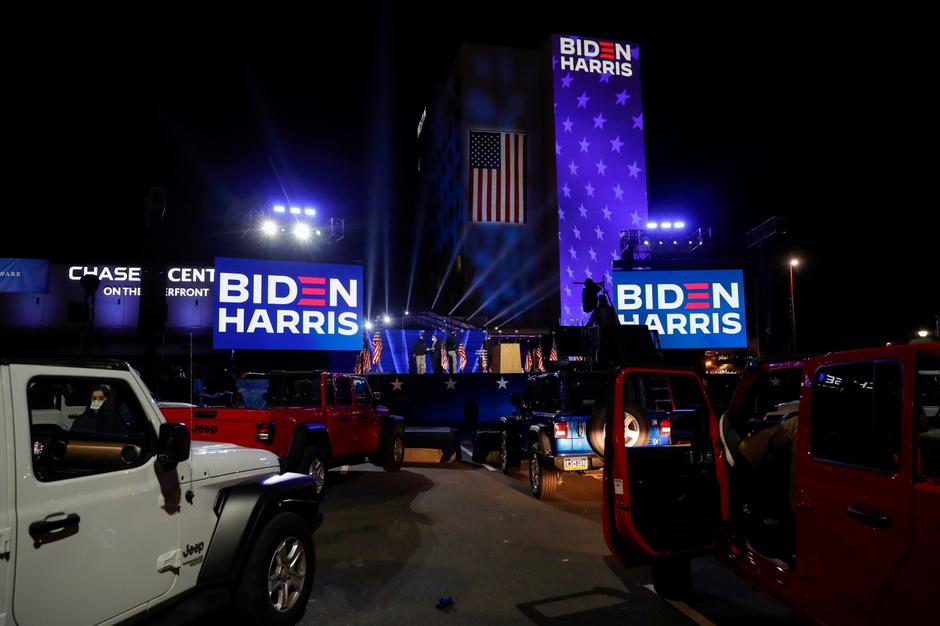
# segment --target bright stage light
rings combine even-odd
[[[291,207],[290,212],[291,214],[296,215],[300,215],[301,213],[301,209],[297,207]]]
[[[321,236],[321,234],[322,234],[320,229],[318,229],[315,231],[317,236]]]
[[[276,213],[281,213],[281,214],[285,213],[286,209],[283,205],[274,205],[273,210]]]
[[[389,324],[391,321],[391,319],[387,314],[383,316],[383,321],[385,324]]]
[[[312,208],[306,208],[304,211],[304,215],[311,217],[316,215],[316,210]]]
[[[293,235],[300,241],[306,241],[310,238],[311,230],[309,226],[305,224],[301,223],[296,223],[293,228]]]
[[[658,224],[655,222],[648,222],[646,226],[648,230],[654,230],[658,228]]]
[[[410,315],[409,311],[407,310],[403,313],[407,316]]]
[[[671,222],[663,222],[659,225],[661,229],[666,230],[672,229],[673,225]]]
[[[649,240],[644,240],[643,243],[643,245],[648,246],[649,244]]]
[[[372,321],[366,321],[364,325],[365,329],[368,330],[372,330],[373,326],[374,325],[370,322]]]
[[[261,226],[261,230],[263,234],[269,237],[273,237],[277,235],[278,229],[277,223],[272,220],[264,220]]]

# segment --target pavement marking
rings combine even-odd
[[[644,585],[644,588],[655,594],[670,604],[682,613],[688,618],[700,626],[716,626],[716,624],[694,609],[682,601],[668,599],[661,596],[656,592],[652,584]]]

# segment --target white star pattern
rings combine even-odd
[[[595,164],[598,170],[598,174],[602,175],[606,175],[606,171],[607,167],[603,160],[602,160]]]
[[[394,391],[401,391],[404,383],[401,381],[396,377],[396,378],[391,384]]]
[[[640,225],[641,221],[638,211],[634,211],[630,214],[631,216],[632,225]]]
[[[569,278],[573,279],[574,277],[574,273],[571,267],[569,265],[566,269],[566,273],[568,274]]]
[[[578,167],[574,162],[572,160],[568,167],[572,175],[576,175],[577,173]]]
[[[595,228],[595,232],[598,240],[603,240],[604,231],[600,229],[599,225]]]
[[[581,152],[588,152],[588,149],[591,143],[586,140],[586,137],[583,137],[581,142],[579,142],[580,148],[581,148]]]
[[[582,218],[585,218],[587,213],[587,209],[585,208],[583,204],[582,203],[579,207],[579,211]]]
[[[592,118],[594,122],[594,128],[603,130],[605,124],[607,120],[604,118],[603,113],[599,113],[597,117]]]
[[[588,182],[588,184],[584,187],[586,192],[589,197],[593,197],[595,188],[592,186],[590,182]]]
[[[624,142],[620,140],[619,134],[614,140],[610,140],[611,146],[611,151],[614,152],[620,153],[621,149],[624,144]]]
[[[576,226],[572,228],[572,231],[576,239],[579,240],[581,239],[581,234],[579,229]]]
[[[570,247],[568,251],[571,256],[571,258],[576,260],[577,258],[577,252],[573,247]]]
[[[602,210],[605,220],[610,221],[611,219],[612,212],[609,210],[607,206],[605,206]]]
[[[448,381],[444,381],[447,390],[455,390],[455,386],[457,381],[455,381],[451,378],[449,378]]]
[[[613,189],[616,199],[621,200],[622,200],[623,196],[623,190],[620,185],[619,182]]]
[[[589,254],[591,258],[591,260],[596,261],[597,259],[597,255],[592,246],[589,250]]]
[[[559,220],[564,222],[565,218],[565,211],[559,207],[558,212]]]
[[[507,389],[507,383],[509,382],[502,377],[500,379],[496,381],[497,385],[498,385],[498,389]]]

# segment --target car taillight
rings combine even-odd
[[[671,435],[671,422],[667,419],[663,419],[660,424],[660,431],[661,435],[666,436]]]
[[[273,442],[275,434],[275,424],[272,420],[267,422],[258,422],[256,428],[256,438],[258,442],[269,444]]]
[[[568,424],[565,422],[554,422],[554,438],[568,438]]]

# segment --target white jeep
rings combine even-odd
[[[0,626],[11,624],[48,626],[116,623],[154,611],[197,589],[219,586],[231,589],[239,618],[254,624],[294,624],[303,616],[315,576],[313,533],[318,517],[314,478],[297,474],[280,474],[277,456],[269,452],[226,444],[191,443],[186,426],[167,423],[135,370],[120,361],[0,360]]]

